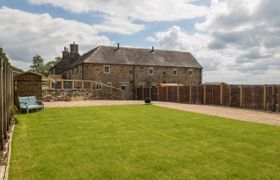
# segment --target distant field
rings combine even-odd
[[[271,126],[231,120],[223,118],[181,111],[162,108],[150,105],[130,105],[125,106],[80,107],[70,108],[55,108],[47,109],[43,112],[19,115],[19,122],[15,128],[12,145],[12,156],[9,177],[13,179],[280,179],[280,127]]]

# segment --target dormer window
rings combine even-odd
[[[173,76],[177,76],[177,69],[174,68],[173,71]]]
[[[110,74],[110,65],[104,65],[104,69],[103,70],[104,74]]]
[[[153,67],[149,67],[148,69],[148,73],[150,76],[154,76],[154,68]]]

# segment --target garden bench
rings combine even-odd
[[[44,111],[44,105],[42,101],[37,100],[35,96],[28,96],[24,97],[19,97],[19,104],[21,113],[22,111],[26,111],[24,112],[29,113],[30,110],[39,110],[43,109]]]

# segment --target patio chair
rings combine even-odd
[[[20,110],[21,112],[25,111],[28,114],[30,110],[42,110],[40,109],[44,110],[44,105],[42,101],[37,100],[35,96],[27,96],[25,97],[18,97],[19,99]]]

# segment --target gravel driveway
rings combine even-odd
[[[280,113],[274,113],[243,109],[227,107],[200,105],[185,104],[166,102],[154,101],[153,104],[157,106],[175,109],[187,111],[195,112],[203,114],[212,115],[229,118],[238,120],[247,121],[265,124],[274,125],[280,126]],[[45,107],[65,107],[86,106],[93,106],[116,105],[122,105],[139,104],[143,104],[143,101],[123,100],[95,100],[91,101],[82,101],[60,102],[45,102]]]

